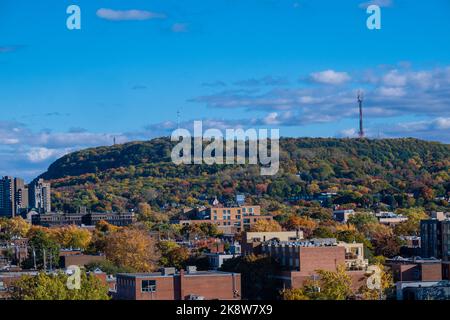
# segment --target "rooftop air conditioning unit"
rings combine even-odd
[[[165,267],[167,268],[162,268],[162,274],[166,276],[169,275],[174,275],[176,272],[176,268],[172,267]]]
[[[196,273],[197,271],[197,267],[195,266],[187,266],[187,273],[189,274]]]

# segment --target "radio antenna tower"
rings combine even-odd
[[[365,135],[363,125],[363,93],[362,91],[358,91],[357,97],[359,108],[359,138],[364,138]]]

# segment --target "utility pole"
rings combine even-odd
[[[363,125],[363,104],[362,106],[363,100],[363,93],[362,91],[358,91],[357,97],[359,108],[359,138],[364,138],[365,135]]]

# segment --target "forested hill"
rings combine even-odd
[[[286,138],[280,139],[280,172],[275,176],[260,176],[258,167],[254,165],[241,166],[235,165],[188,165],[176,166],[169,160],[173,144],[168,138],[159,138],[145,142],[135,142],[107,147],[92,148],[69,154],[54,162],[42,176],[53,183],[55,210],[73,211],[82,204],[93,210],[111,210],[130,209],[142,202],[149,202],[155,209],[175,203],[194,205],[216,195],[230,197],[236,193],[243,193],[254,196],[257,203],[261,199],[280,202],[290,199],[311,196],[320,192],[337,192],[341,200],[366,206],[372,204],[374,195],[394,197],[395,205],[402,206],[413,205],[412,201],[421,202],[416,204],[424,205],[435,202],[437,198],[446,197],[450,189],[450,145],[411,139],[379,139]]]

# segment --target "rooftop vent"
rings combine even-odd
[[[197,267],[195,266],[187,266],[187,272],[188,274],[192,274],[197,272]]]
[[[174,275],[176,273],[176,269],[173,267],[165,267],[167,268],[162,268],[161,272],[163,273],[161,274],[166,276],[169,275]]]

